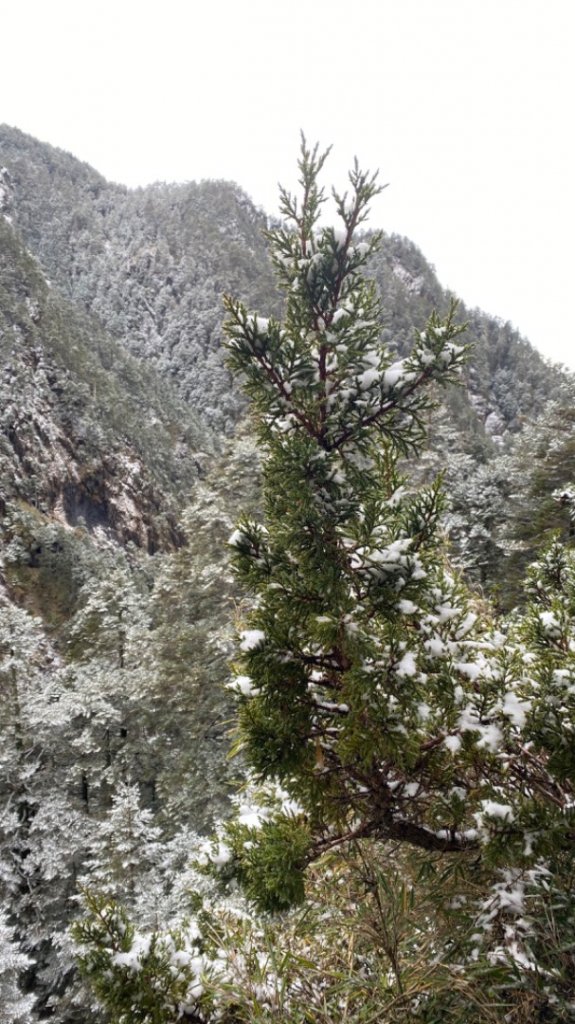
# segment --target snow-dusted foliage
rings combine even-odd
[[[18,582],[26,598],[30,541],[25,530],[32,527],[38,550],[47,554],[58,544],[61,564],[59,576],[39,564],[33,576],[35,605],[56,615],[64,599],[75,608],[59,647],[46,637],[45,622],[13,604],[4,588],[0,594],[0,661],[2,746],[0,752],[0,896],[11,921],[17,922],[21,949],[33,959],[27,974],[42,1011],[48,1005],[59,1023],[73,1021],[91,1001],[73,983],[74,962],[64,931],[77,910],[73,899],[77,885],[94,884],[105,894],[125,896],[142,886],[158,860],[158,810],[163,810],[162,844],[169,843],[190,819],[202,825],[224,804],[225,760],[217,755],[222,720],[230,715],[222,687],[212,694],[215,679],[222,678],[225,653],[225,617],[216,610],[208,628],[205,618],[222,598],[226,580],[209,569],[212,555],[206,553],[207,530],[194,558],[189,546],[157,566],[156,588],[152,594],[140,560],[131,565],[112,550],[90,553],[85,540],[70,549],[70,577],[65,576],[63,563],[69,536],[62,528],[41,526],[27,517],[9,520],[14,539],[3,550],[2,567],[5,580]],[[226,519],[213,543],[219,547],[229,532],[230,520]],[[158,898],[151,884],[146,896],[151,914]],[[217,532],[218,519],[211,500],[211,527]],[[188,648],[195,653],[193,665],[182,655]],[[196,513],[189,509],[190,530]],[[190,614],[181,614],[185,602]]]
[[[317,229],[323,195],[316,180],[324,159],[303,147],[301,164],[303,205],[283,194],[284,212],[295,227],[271,233],[273,257],[287,300],[285,321],[264,320],[229,301],[231,364],[242,370],[258,416],[260,436],[269,457],[265,469],[265,529],[243,520],[231,542],[238,575],[257,592],[257,603],[240,636],[235,684],[244,754],[259,779],[277,781],[300,806],[299,812],[275,813],[246,829],[238,819],[227,828],[237,876],[260,906],[278,910],[304,897],[300,880],[308,865],[335,847],[368,839],[460,858],[462,876],[472,862],[480,866],[488,893],[476,908],[469,896],[461,919],[471,926],[476,914],[481,934],[470,955],[529,969],[529,924],[505,925],[505,941],[496,941],[521,892],[544,905],[550,888],[565,881],[548,882],[550,848],[568,843],[573,779],[570,750],[573,708],[550,697],[548,686],[564,686],[566,667],[546,668],[552,652],[570,662],[572,641],[564,601],[551,595],[552,571],[544,588],[547,604],[529,611],[523,624],[493,623],[444,562],[438,536],[441,495],[436,487],[412,493],[397,472],[397,457],[418,448],[429,381],[448,381],[461,364],[460,330],[451,314],[444,323],[433,317],[403,360],[392,362],[379,341],[377,302],[358,272],[370,250],[355,244],[354,233],[377,186],[356,168],[350,176],[351,198],[334,195],[343,229]],[[225,859],[224,872],[233,874],[234,864]]]
[[[21,952],[14,937],[14,930],[8,926],[5,914],[0,911],[0,1024],[28,1024],[36,1000],[34,996],[23,992],[18,980],[32,962],[29,957]]]

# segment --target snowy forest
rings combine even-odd
[[[380,190],[378,177],[353,165],[344,191],[330,190],[328,153],[301,141],[298,195],[281,192],[281,219],[271,219],[234,184],[220,180],[127,190],[62,151],[0,125],[0,686],[0,1024],[274,1024],[522,1024],[575,1021],[575,819],[575,426],[573,377],[542,358],[516,330],[447,292],[413,241],[371,229],[368,207]]]

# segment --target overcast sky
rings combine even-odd
[[[310,140],[334,146],[325,179],[341,187],[354,156],[391,184],[375,204],[370,225],[409,236],[435,266],[440,280],[467,302],[511,322],[545,354],[575,368],[575,337],[571,307],[575,238],[573,98],[575,94],[575,3],[571,0],[299,0],[97,0],[14,0],[1,11],[0,120],[71,152],[111,179],[131,185],[216,177],[236,180],[266,211],[276,212],[277,181],[293,187],[300,128]]]

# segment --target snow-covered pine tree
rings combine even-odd
[[[141,807],[139,788],[136,784],[119,783],[112,798],[112,806],[106,819],[101,825],[89,851],[88,876],[91,886],[100,892],[117,898],[121,896],[128,900],[133,899],[136,889],[144,884],[146,876],[159,858],[159,838],[161,830],[153,824],[153,815],[151,811]]]
[[[305,868],[325,852],[357,840],[406,845],[430,854],[458,854],[462,863],[508,866],[545,849],[542,832],[558,812],[568,810],[569,796],[556,796],[566,779],[541,785],[533,752],[524,747],[530,728],[531,688],[517,643],[510,647],[447,566],[438,525],[442,499],[438,485],[412,493],[398,472],[399,458],[417,450],[422,436],[422,415],[432,399],[429,384],[451,381],[465,358],[453,310],[443,323],[434,314],[407,357],[391,364],[380,342],[381,315],[377,296],[361,272],[378,238],[356,239],[378,185],[356,166],[350,175],[351,193],[334,197],[341,227],[321,227],[320,214],[324,195],[317,181],[326,157],[303,145],[300,162],[302,204],[282,191],[283,212],[289,224],[270,234],[273,259],[286,298],[284,322],[253,316],[237,300],[227,300],[230,363],[245,379],[264,453],[264,523],[243,519],[231,539],[237,576],[255,595],[255,606],[241,630],[234,688],[239,700],[239,744],[254,779],[274,796],[269,807],[242,814],[227,829],[230,858],[225,870],[240,877],[249,895],[264,909],[282,909],[303,898]]]
[[[341,227],[321,227],[320,214],[324,196],[317,179],[326,158],[303,144],[300,163],[302,202],[282,191],[282,208],[289,225],[269,234],[273,259],[286,299],[284,322],[252,315],[238,301],[227,299],[230,363],[245,379],[266,457],[264,472],[264,522],[243,520],[231,540],[238,577],[257,595],[256,606],[242,632],[235,687],[240,697],[241,746],[257,778],[281,784],[302,809],[258,829],[257,843],[242,825],[233,845],[254,894],[268,907],[286,906],[303,893],[300,869],[323,851],[352,836],[405,840],[429,850],[463,850],[469,845],[447,793],[451,751],[444,741],[458,714],[456,684],[446,685],[446,643],[454,659],[467,660],[459,648],[474,623],[456,582],[444,571],[436,534],[442,496],[436,486],[411,495],[398,475],[398,457],[416,451],[422,436],[422,416],[431,400],[428,384],[452,380],[464,357],[456,340],[462,331],[452,312],[444,322],[433,316],[406,359],[392,363],[381,345],[381,311],[374,289],[361,272],[378,242],[377,237],[356,238],[371,201],[380,190],[376,180],[355,167],[350,176],[351,192],[334,196]]]
[[[67,798],[63,773],[55,755],[58,738],[51,723],[49,700],[46,696],[57,673],[52,648],[42,631],[40,621],[14,605],[1,593],[0,598],[0,793],[0,901],[8,920],[17,926],[17,937],[22,954],[30,955],[28,974],[39,1005],[43,1003],[47,991],[58,986],[70,965],[57,964],[51,940],[64,917],[74,883],[75,859],[83,837],[81,820]],[[8,943],[6,930],[1,934]]]

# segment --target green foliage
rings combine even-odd
[[[530,908],[521,927],[529,931],[530,955],[537,955],[538,970],[477,949],[478,935],[493,928],[499,941],[517,919],[518,878],[508,884],[502,879],[493,891],[489,877],[470,859],[475,869],[470,873],[458,862],[416,851],[366,841],[351,844],[343,857],[337,850],[310,868],[306,905],[278,915],[254,915],[244,903],[197,894],[187,901],[197,924],[178,930],[180,944],[202,948],[203,964],[201,1009],[202,1019],[227,1024],[403,1024],[406,1018],[426,1024],[442,1021],[527,1024],[536,1019],[566,1022],[570,1019],[570,989],[572,912],[565,897],[550,888],[525,885],[527,901],[537,899],[537,915]],[[131,997],[135,1009],[152,990],[156,997],[148,1004],[163,1024],[173,1024],[174,1010],[165,997],[165,963],[136,951],[171,948],[170,930],[158,928],[141,934],[135,943],[130,918],[124,917],[119,937],[111,926],[100,932],[91,901],[83,951],[97,984],[104,971],[118,971],[118,982],[100,990],[103,1004],[110,1009],[115,998],[124,1006]],[[471,912],[466,928],[462,928],[462,913],[466,905]],[[125,962],[113,952],[123,942]],[[137,981],[139,972],[145,972],[140,991]],[[123,984],[121,971],[131,972]],[[105,959],[98,962],[103,947]]]
[[[279,912],[304,901],[304,873],[311,845],[311,836],[305,823],[298,818],[280,817],[275,820],[267,821],[255,830],[240,824],[232,824],[227,838],[234,858],[234,873],[248,896],[262,912]]]
[[[241,640],[239,669],[252,684],[240,687],[240,725],[248,761],[262,780],[271,776],[300,798],[317,831],[332,825],[344,830],[354,817],[365,834],[387,831],[381,771],[399,770],[408,782],[429,738],[418,709],[436,684],[444,719],[456,710],[446,689],[442,665],[422,676],[428,630],[417,640],[414,616],[432,612],[455,586],[442,571],[434,540],[442,504],[438,487],[414,495],[406,493],[397,469],[397,457],[418,449],[430,400],[424,386],[434,380],[451,380],[464,352],[452,341],[462,332],[451,312],[444,323],[434,314],[405,359],[392,364],[380,342],[379,309],[375,292],[361,272],[378,240],[358,244],[353,236],[378,188],[374,178],[355,169],[350,175],[351,197],[334,195],[343,227],[321,229],[317,223],[324,196],[316,180],[326,157],[303,146],[300,167],[303,204],[282,193],[284,212],[294,225],[270,234],[274,263],[287,300],[283,323],[249,314],[242,304],[227,300],[231,364],[243,374],[257,414],[256,425],[268,456],[264,469],[265,528],[245,519],[232,537],[237,575],[260,595]],[[444,617],[454,637],[468,612],[460,599]],[[444,758],[439,752],[425,757],[430,776],[442,777]],[[421,842],[428,834],[422,821]]]
[[[184,951],[184,939],[181,932],[170,933],[161,939],[151,936],[140,939],[123,910],[107,898],[88,894],[85,898],[89,917],[73,926],[73,935],[78,945],[88,947],[89,951],[79,957],[79,966],[108,1010],[110,1024],[165,1024],[181,1020],[184,1013],[186,1021],[202,1020],[197,1011],[201,986],[197,980],[198,999],[190,991],[190,979],[193,972],[188,967],[190,957]],[[193,998],[193,1006],[188,1000]]]

